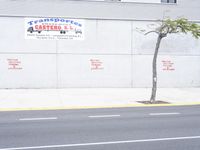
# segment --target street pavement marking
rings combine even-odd
[[[42,149],[53,148],[70,147],[77,147],[86,146],[103,145],[119,144],[134,143],[151,142],[164,141],[181,140],[198,139],[200,139],[200,136],[188,136],[186,137],[179,137],[165,138],[149,139],[134,140],[120,141],[114,141],[104,142],[88,143],[71,144],[59,145],[52,145],[40,146],[24,147],[7,148],[1,148],[0,150],[21,150],[38,149]]]
[[[58,118],[56,117],[49,117],[47,118],[22,118],[18,120],[23,121],[29,121],[42,120],[56,120]]]
[[[109,118],[116,117],[120,117],[120,115],[97,115],[95,116],[87,116],[90,118]]]
[[[179,115],[181,114],[177,112],[174,112],[170,113],[151,113],[148,115],[155,116],[168,115]]]

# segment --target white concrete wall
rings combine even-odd
[[[167,54],[174,55],[200,55],[200,40],[193,37],[188,33],[189,34],[172,34],[163,39],[161,44],[160,47],[159,54],[164,55],[164,54],[169,55]],[[153,33],[146,35],[143,34],[149,31],[154,30],[155,27],[159,25],[159,23],[157,23],[144,21],[142,22],[133,22],[133,39],[132,43],[133,43],[134,54],[142,54],[144,55],[153,54],[156,42],[157,36],[157,34]],[[141,32],[141,30],[145,30],[145,32]]]
[[[0,17],[0,42],[1,40],[0,49],[0,53],[4,52],[5,53],[49,53],[56,53],[56,41],[40,40],[29,40],[25,39],[25,32],[24,34],[25,29],[25,25],[24,18],[22,17]]]
[[[200,85],[200,58],[199,60],[200,54],[200,40],[196,39],[189,34],[185,35],[185,34],[172,34],[167,37],[163,39],[160,46],[158,59],[157,63],[158,75],[158,87],[196,87]],[[152,83],[152,65],[153,53],[155,48],[157,35],[153,33],[146,35],[143,34],[152,30],[160,23],[150,22],[145,21],[143,22],[133,22],[133,38],[132,42],[133,48],[133,87],[151,87]],[[168,68],[167,70],[167,65],[172,65]],[[141,31],[145,30],[145,32]]]
[[[85,39],[82,41],[74,41],[76,40],[67,41],[63,40],[57,41],[58,53],[89,54],[131,54],[131,33],[130,35],[131,29],[131,22],[129,21],[119,21],[99,20],[85,20]]]
[[[155,22],[139,21],[102,20],[89,20],[85,19],[85,25],[84,40],[29,40],[25,39],[24,17],[0,17],[0,43],[0,88],[53,88],[76,87],[151,87],[151,72],[152,58],[156,40],[156,34],[143,35],[140,29],[150,30],[154,27]],[[161,45],[158,60],[158,87],[195,87],[200,86],[200,41],[193,38],[189,35],[181,35],[171,35],[164,39]]]
[[[200,56],[188,56],[164,55],[160,55],[158,58],[157,65],[158,83],[158,87],[199,87],[200,83],[200,77],[199,79],[200,73]],[[151,87],[152,83],[152,58],[154,58],[150,55],[135,55],[133,61],[133,87]],[[164,64],[164,61],[170,61],[170,63],[173,63],[171,68],[170,66],[168,71],[167,68]]]
[[[0,73],[1,71],[0,80],[0,88],[55,88],[57,84],[56,69],[56,59],[55,55],[49,54],[0,54]],[[13,63],[17,63],[14,60],[17,60],[18,64],[15,69],[12,64],[12,61],[14,61]]]
[[[59,55],[58,69],[59,73],[58,80],[59,78],[59,87],[131,87],[131,58],[130,56],[122,55]],[[100,66],[96,68],[94,64],[99,64],[100,62]]]

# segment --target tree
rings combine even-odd
[[[157,36],[157,40],[155,49],[153,58],[152,67],[152,75],[153,73],[152,80],[152,90],[151,94],[150,103],[155,103],[156,101],[157,83],[157,58],[159,50],[160,45],[163,38],[167,37],[168,34],[184,33],[187,34],[188,32],[192,34],[193,36],[194,37],[198,39],[200,36],[200,25],[199,25],[195,23],[189,22],[187,19],[183,18],[182,18],[174,20],[168,19],[162,21],[160,26],[154,30],[152,31],[147,32],[145,35],[149,34],[150,33],[155,33],[159,36]]]

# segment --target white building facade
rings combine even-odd
[[[0,0],[0,74],[0,88],[57,88],[80,87],[128,87],[132,88],[137,87],[151,87],[152,69],[152,61],[155,44],[157,38],[155,34],[144,35],[142,31],[152,30],[159,24],[159,20],[167,17],[174,18],[184,17],[193,22],[200,23],[200,0],[135,0],[108,1],[79,1],[57,0]],[[164,39],[161,45],[158,58],[158,87],[200,87],[200,40],[196,40],[190,35],[178,34],[180,35],[171,35]]]

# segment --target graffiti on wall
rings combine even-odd
[[[166,71],[174,71],[175,70],[174,65],[174,63],[170,60],[162,60],[163,69],[161,70]]]
[[[8,65],[8,69],[11,70],[21,70],[22,69],[21,65],[21,61],[19,59],[15,59],[11,58],[13,59],[7,59]]]
[[[91,70],[100,70],[104,69],[103,66],[103,62],[99,59],[90,59]]]
[[[79,19],[75,19],[57,18],[25,18],[25,39],[30,39],[49,40],[84,40],[84,21]]]

